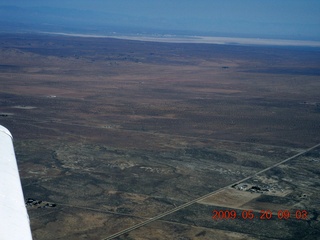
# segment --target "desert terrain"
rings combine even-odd
[[[14,144],[34,240],[67,239],[200,239],[318,239],[320,235],[320,146],[320,62],[320,49],[315,47],[254,46],[149,42],[107,38],[98,38],[36,34],[1,34],[0,42],[0,124],[8,128],[14,136]],[[234,210],[237,214],[236,219],[213,219],[213,210],[221,211]],[[261,211],[272,211],[272,218],[260,219]],[[278,213],[287,209],[291,217],[280,219]],[[256,216],[252,219],[246,219],[243,213],[250,210]],[[116,234],[138,224],[142,226]]]

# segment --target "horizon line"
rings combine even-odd
[[[187,35],[183,36],[166,34],[160,35],[161,34],[156,34],[160,36],[144,35],[140,34],[139,36],[135,35],[110,35],[88,34],[75,33],[55,32],[38,32],[45,34],[58,35],[78,37],[103,38],[110,38],[127,40],[152,42],[171,43],[209,44],[228,45],[248,45],[271,46],[278,46],[313,47],[320,47],[320,41],[308,40],[301,40],[279,39],[257,38],[228,37],[199,36],[197,35]]]

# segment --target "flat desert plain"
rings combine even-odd
[[[67,239],[200,239],[317,239],[320,235],[320,146],[320,49],[315,47],[255,46],[149,42],[107,38],[80,37],[37,34],[1,34],[0,42],[0,124],[10,129],[14,137],[14,144],[34,240]]]

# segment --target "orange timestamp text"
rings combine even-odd
[[[282,220],[286,220],[290,218],[296,219],[299,220],[305,220],[308,218],[308,214],[307,210],[296,210],[295,212],[291,212],[288,210],[280,210],[276,212],[278,213],[274,213],[270,210],[261,210],[257,212],[255,212],[252,210],[242,210],[241,212],[233,210],[213,210],[212,213],[212,219],[214,220],[231,219],[237,219],[250,220],[254,219],[267,220],[274,218]]]

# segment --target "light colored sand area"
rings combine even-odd
[[[234,208],[248,210],[254,210],[258,211],[265,210],[271,210],[272,212],[276,212],[280,210],[291,210],[292,206],[287,205],[283,204],[278,204],[267,202],[257,201],[255,200],[263,194],[257,193],[253,193],[246,191],[242,191],[235,189],[230,188],[213,195],[197,203],[201,204],[217,206],[229,208]]]
[[[198,203],[208,205],[220,206],[225,207],[241,208],[241,206],[254,199],[258,198],[261,194],[256,193],[252,193],[244,191],[240,191],[235,189],[226,189],[222,191],[210,196],[205,199],[198,202]]]
[[[38,107],[30,106],[23,106],[17,105],[19,106],[15,106],[12,108],[21,109],[29,110],[34,109]]]

